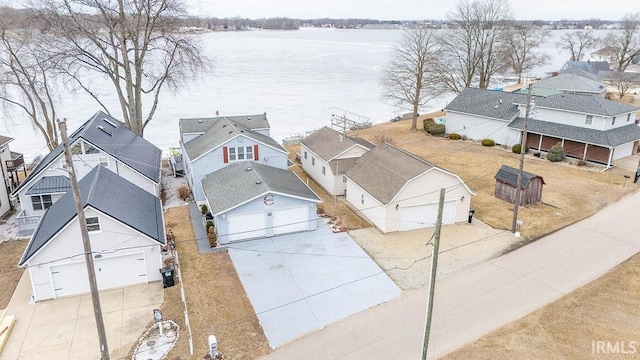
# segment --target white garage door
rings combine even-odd
[[[146,263],[143,253],[138,253],[114,257],[95,259],[94,265],[98,287],[101,290],[132,285],[147,282]],[[85,262],[82,261],[68,264],[53,266],[50,267],[51,279],[55,297],[68,296],[90,292],[88,277]]]
[[[283,234],[302,231],[306,231],[308,228],[309,214],[309,210],[308,206],[304,206],[298,207],[277,210],[273,211],[273,235]]]
[[[266,224],[264,212],[259,212],[255,213],[241,214],[227,216],[228,241],[232,241],[260,237],[265,237],[266,233]]]
[[[405,206],[401,208],[400,219],[400,231],[405,231],[420,228],[435,226],[437,221],[438,207],[438,203],[428,204],[409,206]],[[450,224],[454,223],[455,217],[455,200],[453,201],[447,201],[444,203],[442,224]]]

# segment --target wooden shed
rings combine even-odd
[[[504,165],[503,164],[502,166],[495,176],[496,181],[495,192],[495,196],[511,203],[515,203],[516,199],[516,186],[518,174],[518,169]],[[537,203],[541,201],[543,185],[545,185],[543,178],[534,174],[523,171],[521,182],[521,190],[522,188],[520,205],[527,205]]]

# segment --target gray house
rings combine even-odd
[[[322,200],[292,171],[247,161],[243,161],[228,165],[206,176],[202,181],[202,186],[208,207],[214,218],[215,230],[219,243],[224,244],[240,240],[272,236],[296,232],[316,230],[317,226],[316,206]]]
[[[566,73],[562,73],[555,76],[549,77],[532,84],[532,91],[534,95],[551,95],[555,92],[547,93],[548,94],[542,93],[546,90],[554,90],[561,93],[570,93],[586,95],[594,95],[602,97],[605,97],[607,86],[601,82],[574,74]],[[519,91],[519,93],[527,94],[527,89],[523,89]]]
[[[161,280],[159,270],[162,266],[160,247],[166,243],[162,207],[160,199],[99,164],[78,182],[79,189],[87,223],[87,228],[95,260],[97,283],[100,290],[127,286]],[[89,286],[80,231],[73,194],[68,192],[46,210],[32,236],[18,265],[22,267],[28,267],[34,295],[36,301],[80,294],[89,292]]]
[[[179,124],[180,129],[182,154],[185,175],[196,201],[202,205],[205,201],[205,195],[202,189],[201,181],[209,174],[231,164],[238,162],[250,161],[282,169],[288,169],[288,152],[270,136],[269,124],[265,113],[260,115],[204,118],[180,119]]]

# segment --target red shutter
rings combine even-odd
[[[254,160],[257,161],[261,158],[259,158],[258,146],[256,143],[254,146]]]
[[[223,147],[223,159],[224,163],[228,163],[229,162],[228,155],[228,149],[227,147]]]

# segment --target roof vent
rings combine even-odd
[[[225,128],[227,125],[228,124],[225,124],[221,127]]]
[[[97,128],[103,132],[110,136],[112,136],[112,133],[106,129],[101,125],[98,125]]]
[[[251,120],[251,117],[247,117],[247,120]]]
[[[257,180],[256,183],[256,184],[260,184],[263,182],[261,180]]]
[[[253,170],[252,169],[251,167],[248,167],[244,170],[249,171]]]
[[[494,108],[494,109],[498,109],[499,107],[499,105],[495,105]]]
[[[229,134],[232,134],[233,132],[234,131],[229,131],[228,135]]]
[[[111,121],[107,119],[103,119],[103,121],[110,125],[111,127],[116,128],[117,126],[116,124]]]
[[[198,123],[202,123],[202,120],[200,119],[199,118]]]

